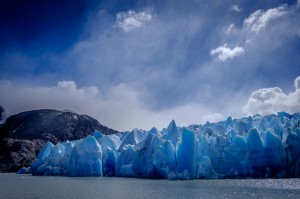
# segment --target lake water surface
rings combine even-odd
[[[111,177],[48,177],[11,174],[1,174],[0,175],[0,199],[30,198],[56,199],[65,198],[71,198],[86,199],[101,198],[105,199],[114,198],[118,199],[123,198],[139,199],[150,198],[158,199],[163,198],[172,198],[176,199],[183,198],[241,198],[245,199],[250,198],[270,198],[274,199],[285,198],[300,198],[300,179],[244,179],[240,180],[232,179],[208,180],[199,179],[195,180],[178,181],[143,179]]]

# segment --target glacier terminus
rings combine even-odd
[[[229,117],[224,121],[213,123],[208,122],[203,125],[192,125],[188,127],[177,127],[174,119],[165,130],[158,131],[155,127],[148,131],[135,128],[133,131],[109,135],[105,135],[98,131],[84,139],[53,144],[49,142],[43,147],[36,159],[29,168],[21,168],[17,173],[28,173],[35,175],[92,176],[112,176],[146,178],[186,179],[207,178],[275,178],[300,177],[300,113],[291,114],[284,112],[278,112],[277,114],[262,116],[258,115],[236,119]]]

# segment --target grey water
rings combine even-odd
[[[35,176],[28,175],[6,174],[2,173],[0,176],[0,199],[35,198],[44,198],[42,199],[54,198],[58,199],[63,198],[73,198],[84,199],[101,198],[105,199],[114,198],[118,199],[123,198],[139,199],[150,198],[158,199],[163,198],[173,198],[175,199],[184,198],[241,198],[245,199],[250,198],[270,198],[274,199],[285,198],[300,198],[300,179],[230,179],[206,180],[202,179],[178,181],[145,179],[110,177],[57,177]]]

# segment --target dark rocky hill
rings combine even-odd
[[[95,119],[86,115],[81,115],[68,111],[61,111],[44,109],[42,110],[36,110],[20,113],[9,117],[0,127],[0,171],[5,171],[12,172],[16,171],[23,166],[29,166],[34,161],[36,156],[44,144],[49,141],[55,143],[70,140],[74,140],[83,138],[91,134],[96,130],[100,131],[104,134],[113,134],[118,132],[102,125]]]

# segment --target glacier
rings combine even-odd
[[[146,178],[186,179],[205,178],[273,178],[300,177],[300,113],[289,114],[283,111],[276,114],[264,116],[258,115],[236,119],[229,117],[225,120],[215,123],[208,122],[203,125],[192,125],[188,127],[177,127],[174,119],[166,129],[158,130],[154,128],[148,131],[140,129],[111,135],[105,135],[98,131],[84,139],[53,144],[49,142],[45,144],[35,160],[29,168],[22,168],[17,173],[25,173],[35,175],[92,176],[112,176]]]

